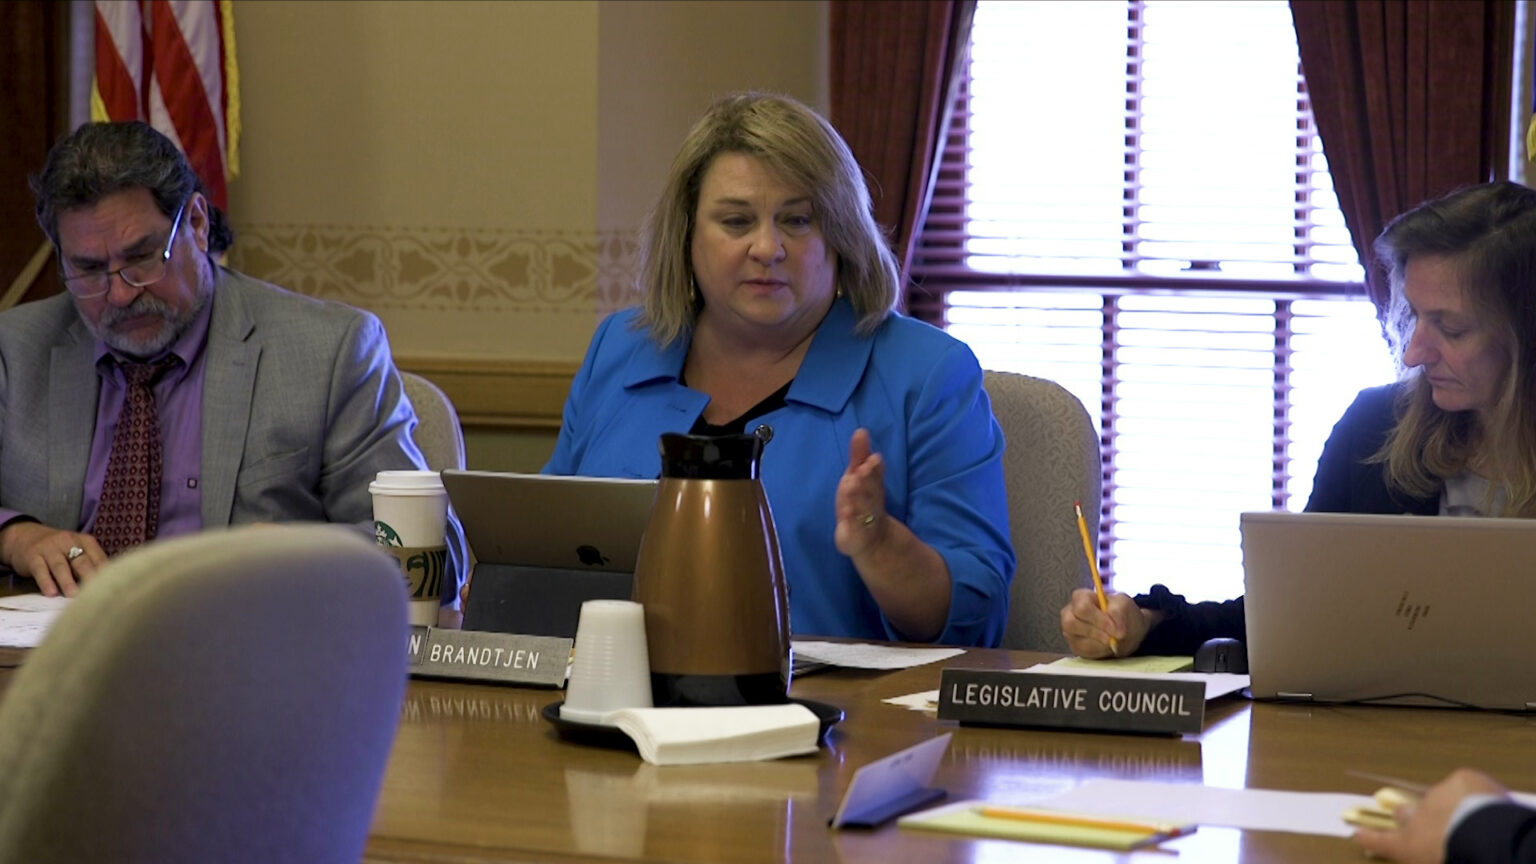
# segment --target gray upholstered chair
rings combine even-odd
[[[405,390],[415,409],[419,422],[414,434],[414,439],[431,469],[438,471],[446,469],[465,469],[466,455],[462,428],[456,409],[446,394],[431,381],[415,373],[401,372]]]
[[[1097,544],[1102,487],[1102,466],[1098,439],[1082,402],[1055,382],[1015,373],[987,370],[984,383],[1007,443],[1004,461],[1012,538],[1019,561],[1010,592],[1010,614],[1002,646],[1017,649],[1067,652],[1067,646],[1061,634],[1059,613],[1073,589],[1091,585],[1091,577],[1073,507],[1081,500],[1093,544]]]
[[[0,701],[0,862],[357,862],[361,858],[402,708],[406,679],[407,603],[397,565],[350,526],[286,525],[225,529],[150,544],[112,561],[61,614],[39,647],[28,656]]]

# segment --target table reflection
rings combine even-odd
[[[568,766],[563,773],[573,844],[581,853],[625,858],[673,848],[682,841],[697,860],[729,860],[744,848],[756,850],[785,849],[784,861],[793,860],[793,831],[796,820],[813,819],[821,792],[819,762],[814,756],[770,762],[705,765],[657,766],[642,762],[604,767]],[[735,828],[726,840],[702,827],[720,823],[723,819]]]
[[[1243,702],[1240,710],[1225,717],[1210,721],[1200,739],[1204,758],[1202,775],[1194,779],[1207,785],[1231,788],[1243,788],[1247,777],[1252,717],[1251,703]]]
[[[402,708],[402,724],[439,725],[446,721],[529,724],[543,723],[539,713],[544,702],[559,701],[560,695],[551,690],[541,703],[536,695],[539,691],[490,688],[443,687],[434,689],[410,688]]]
[[[965,729],[951,744],[939,778],[960,787],[966,796],[998,803],[1023,803],[1064,792],[1088,778],[1145,779],[1202,782],[1202,741],[1193,738],[1015,730]],[[960,790],[951,786],[952,796]]]

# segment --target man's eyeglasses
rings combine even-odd
[[[173,217],[171,230],[163,250],[134,260],[115,270],[90,271],[73,275],[66,275],[61,272],[61,277],[67,289],[78,299],[94,299],[105,295],[110,292],[113,276],[120,276],[125,283],[136,288],[148,286],[165,278],[183,213],[188,202],[184,201]],[[61,262],[61,271],[65,268]]]

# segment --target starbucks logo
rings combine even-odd
[[[374,524],[376,543],[387,551],[399,564],[408,592],[413,599],[427,599],[440,597],[448,560],[446,545],[427,547],[406,547],[398,533],[389,524],[376,520]]]
[[[403,547],[404,545],[398,533],[388,524],[381,521],[375,521],[374,526],[376,542],[380,545],[390,547]]]

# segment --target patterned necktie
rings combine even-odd
[[[95,538],[109,556],[155,538],[158,529],[162,468],[162,449],[157,409],[152,388],[155,379],[179,360],[173,354],[154,363],[121,363],[128,385],[127,394],[114,436],[95,526]]]

